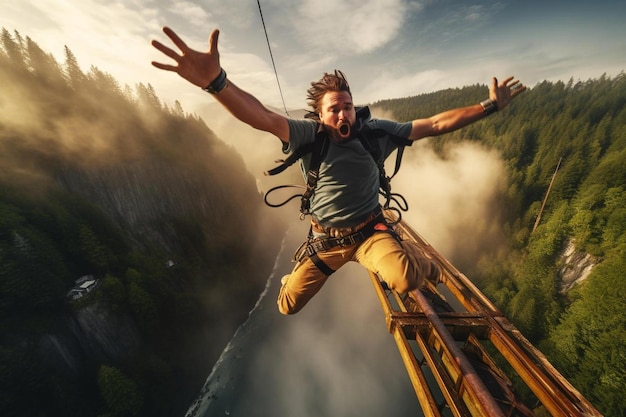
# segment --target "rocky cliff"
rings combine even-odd
[[[213,364],[239,324],[243,322],[266,284],[284,229],[264,205],[254,178],[247,170],[240,155],[219,139],[199,120],[166,114],[157,125],[125,131],[121,126],[116,140],[96,147],[98,132],[84,129],[84,144],[70,146],[55,136],[50,144],[37,137],[22,141],[14,134],[1,138],[8,128],[0,124],[0,136],[4,157],[0,158],[0,186],[10,190],[0,198],[0,208],[7,221],[0,221],[0,248],[7,247],[1,259],[19,251],[15,239],[22,241],[20,256],[25,258],[0,270],[13,288],[2,296],[0,307],[16,314],[9,306],[20,306],[22,313],[3,329],[2,347],[7,349],[0,362],[12,364],[0,380],[0,386],[10,386],[8,410],[17,411],[14,405],[24,403],[20,398],[41,396],[53,380],[61,387],[38,405],[26,410],[33,413],[55,406],[60,416],[79,403],[81,415],[90,415],[106,401],[97,375],[102,366],[116,367],[137,386],[147,414],[159,408],[160,415],[180,415],[196,395]],[[104,284],[79,302],[71,304],[62,298],[81,274],[95,274]],[[45,291],[45,308],[22,288],[37,296]],[[39,382],[23,385],[14,381],[30,379]],[[20,294],[23,303],[11,299],[11,294]],[[31,276],[23,267],[34,264]],[[37,365],[26,366],[25,356]]]
[[[184,112],[179,102],[172,109],[160,101],[151,85],[120,86],[114,78],[93,66],[84,74],[71,50],[66,47],[67,61],[61,66],[29,37],[4,30],[0,44],[0,299],[0,416],[27,415],[68,416],[127,415],[180,416],[197,393],[217,357],[262,292],[282,238],[281,224],[272,218],[240,156],[215,135],[203,120]],[[78,277],[88,274],[102,280],[98,288],[76,303],[68,303],[65,297]]]
[[[71,378],[78,378],[85,373],[87,367],[99,363],[119,363],[125,358],[136,354],[141,344],[141,337],[136,324],[130,315],[126,314],[122,315],[112,313],[107,306],[100,304],[92,304],[77,310],[75,315],[68,316],[63,320],[63,324],[57,332],[47,334],[41,337],[39,349],[46,362],[52,364],[55,369],[64,375]]]
[[[225,256],[246,256],[232,261],[238,265],[257,264],[257,275],[236,277],[241,283],[241,294],[247,294],[246,298],[240,302],[230,293],[210,295],[211,299],[231,300],[230,305],[221,301],[219,306],[206,306],[215,314],[223,314],[220,326],[231,322],[233,332],[240,318],[245,316],[252,306],[256,295],[260,294],[279,244],[282,232],[269,234],[267,229],[280,228],[277,222],[268,219],[268,212],[256,190],[255,180],[247,171],[240,157],[209,132],[208,138],[188,138],[178,141],[178,146],[169,144],[158,153],[148,149],[135,152],[132,158],[105,162],[93,166],[65,161],[56,173],[56,180],[65,190],[88,201],[106,214],[137,250],[159,250],[164,261],[174,259],[177,264],[194,264],[193,274],[214,291],[220,291],[221,286],[214,284],[221,279],[212,275],[221,269],[219,263],[228,259],[218,259],[209,252],[214,251]],[[105,305],[88,305],[67,320],[70,337],[47,335],[45,344],[55,348],[71,370],[76,368],[79,355],[71,353],[79,351],[96,360],[118,360],[140,345],[140,337],[130,316],[112,314]],[[228,334],[229,330],[219,328]]]
[[[561,266],[559,271],[561,278],[561,292],[566,293],[576,285],[584,281],[590,274],[599,261],[589,254],[583,251],[577,250],[577,249],[573,240],[569,238],[561,255]]]

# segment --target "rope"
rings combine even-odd
[[[276,208],[283,206],[293,199],[295,198],[302,197],[303,194],[295,194],[280,203],[270,203],[268,199],[269,195],[275,191],[280,189],[289,188],[296,188],[306,190],[306,187],[297,185],[280,185],[274,187],[267,191],[264,197],[264,201],[269,207]]]
[[[266,27],[263,16],[260,0],[257,0],[257,2],[261,19],[266,39],[273,68],[275,74],[278,87],[281,98],[286,115],[290,117],[286,107],[284,98],[276,68],[271,48],[267,32]]]

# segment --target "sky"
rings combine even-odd
[[[170,44],[160,29],[165,25],[172,27],[194,49],[207,50],[209,33],[215,28],[220,28],[219,47],[222,65],[232,81],[254,95],[264,104],[282,109],[305,109],[306,88],[325,73],[339,68],[348,76],[356,105],[385,99],[412,96],[448,88],[477,84],[488,84],[493,76],[501,78],[512,75],[531,87],[544,80],[588,80],[602,75],[615,76],[626,68],[626,2],[614,0],[585,1],[565,0],[524,1],[502,0],[300,0],[260,0],[263,20],[257,2],[252,0],[122,0],[0,0],[0,27],[29,37],[63,63],[65,45],[72,50],[85,73],[92,65],[110,74],[123,85],[150,84],[165,103],[173,104],[177,99],[188,113],[214,99],[175,75],[150,66],[151,61],[169,62],[168,58],[149,45],[152,38]],[[263,26],[264,20],[270,42],[271,56]]]

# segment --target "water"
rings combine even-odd
[[[292,254],[306,234],[307,226],[303,222],[290,229],[284,240],[283,245],[265,289],[245,323],[241,325],[215,365],[196,401],[189,407],[187,417],[240,416],[295,416],[299,417],[344,416],[374,417],[386,416],[421,415],[418,402],[392,336],[386,330],[384,315],[367,274],[360,265],[352,263],[335,273],[316,297],[300,312],[293,316],[283,316],[278,312],[275,301],[282,276],[290,272],[293,265],[290,261]]]

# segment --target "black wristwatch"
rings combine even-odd
[[[220,73],[207,87],[203,88],[203,90],[209,93],[213,94],[217,94],[223,90],[227,85],[227,75],[223,68]]]
[[[497,103],[495,100],[489,99],[487,99],[479,103],[482,106],[483,110],[486,115],[490,115],[498,110]]]

